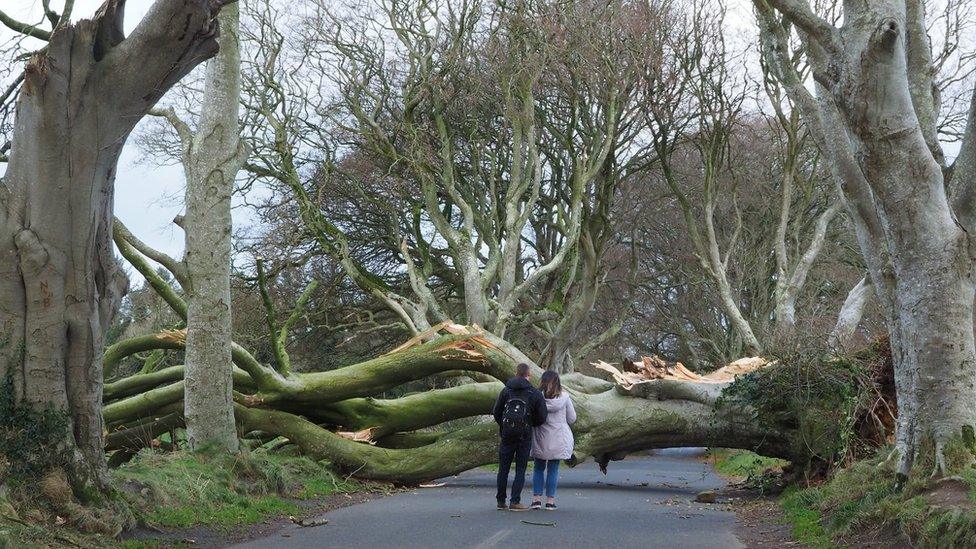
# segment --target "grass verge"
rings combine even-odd
[[[886,459],[889,452],[885,451],[870,459],[860,461],[838,472],[827,483],[804,489],[796,488],[788,490],[779,501],[783,511],[792,524],[795,538],[813,547],[861,546],[976,547],[976,470],[970,467],[957,468],[955,476],[939,479],[929,478],[930,464],[918,463],[910,476],[900,489],[896,489],[896,477]]]
[[[718,473],[724,476],[731,477],[757,478],[770,470],[782,470],[789,462],[785,460],[763,456],[747,450],[711,448],[707,451],[706,460],[710,462]]]
[[[129,463],[113,471],[119,499],[140,523],[151,528],[172,528],[181,529],[199,526],[211,527],[218,532],[228,532],[234,527],[250,525],[272,517],[301,514],[309,508],[301,500],[321,500],[334,494],[362,491],[366,485],[334,476],[326,463],[319,463],[306,458],[256,452],[233,455],[176,452],[164,454],[144,451]],[[93,532],[83,533],[40,498],[31,499],[28,491],[13,498],[0,497],[0,548],[61,546],[118,547],[120,542],[113,536]],[[123,547],[154,547],[152,541],[126,540]]]
[[[301,510],[297,500],[323,498],[338,492],[350,492],[361,488],[360,484],[336,478],[327,467],[306,458],[282,456],[265,453],[248,453],[232,456],[183,453],[158,454],[148,453],[116,470],[115,476],[144,522],[155,526],[184,528],[195,525],[230,526],[253,524],[269,516],[296,514]]]

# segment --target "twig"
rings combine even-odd
[[[525,520],[521,520],[520,522],[526,524],[540,526],[556,527],[556,523],[554,522],[537,522]]]
[[[365,467],[367,463],[365,461],[360,467],[355,470],[345,477],[345,482],[349,482],[350,478],[353,476]]]

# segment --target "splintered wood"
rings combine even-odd
[[[387,355],[396,353],[410,348],[414,346],[431,340],[437,337],[441,331],[456,335],[474,333],[467,326],[456,324],[448,320],[435,325],[414,336],[401,345],[385,354]],[[477,329],[477,326],[472,327]]]
[[[414,336],[403,344],[385,354],[388,355],[404,351],[417,345],[431,341],[444,333],[452,335],[470,335],[471,337],[458,341],[449,341],[435,350],[442,351],[448,350],[459,351],[465,356],[454,357],[463,360],[469,360],[473,362],[481,362],[485,358],[483,353],[476,348],[475,344],[479,345],[484,348],[499,349],[486,338],[479,335],[483,333],[480,327],[476,325],[468,326],[456,324],[448,320],[435,325]]]
[[[354,432],[348,431],[340,431],[336,432],[339,437],[356,442],[363,442],[371,444],[375,444],[373,437],[374,429],[373,427]]]
[[[187,330],[185,329],[173,330],[166,329],[161,331],[157,334],[158,339],[162,341],[166,341],[178,343],[185,343],[186,340]]]
[[[591,363],[595,368],[610,373],[614,381],[625,388],[630,388],[637,384],[660,379],[695,382],[714,383],[723,383],[733,381],[737,376],[757,370],[767,365],[769,361],[761,357],[750,357],[737,360],[706,375],[699,375],[689,370],[679,362],[669,364],[658,356],[648,357],[644,356],[640,362],[626,361],[622,364],[622,369],[618,369],[615,365],[602,361]]]

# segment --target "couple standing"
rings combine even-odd
[[[530,382],[531,373],[528,364],[519,363],[516,370],[516,377],[509,380],[497,399],[493,411],[494,417],[500,428],[499,466],[496,497],[498,510],[524,511],[530,508],[520,503],[521,492],[525,481],[525,473],[529,457],[534,458],[533,493],[532,509],[541,509],[543,489],[547,498],[545,510],[556,510],[555,500],[559,461],[571,457],[574,445],[573,436],[569,426],[576,421],[576,413],[568,394],[563,391],[558,373],[548,370],[542,375],[538,390]],[[510,502],[506,506],[506,491],[512,460],[516,462]]]

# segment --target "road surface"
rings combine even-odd
[[[265,538],[250,541],[234,547],[252,549],[283,548],[344,548],[365,547],[381,549],[488,547],[545,548],[556,547],[733,548],[744,547],[733,534],[735,517],[726,504],[699,504],[692,501],[699,491],[722,487],[725,483],[705,464],[686,453],[667,453],[610,463],[607,477],[600,473],[592,460],[573,469],[562,466],[557,498],[558,511],[503,512],[495,509],[493,471],[477,470],[444,480],[444,487],[418,489],[326,513],[327,525],[304,528],[294,525]],[[524,504],[531,502],[531,471],[521,498]],[[521,522],[555,523],[554,527]]]

